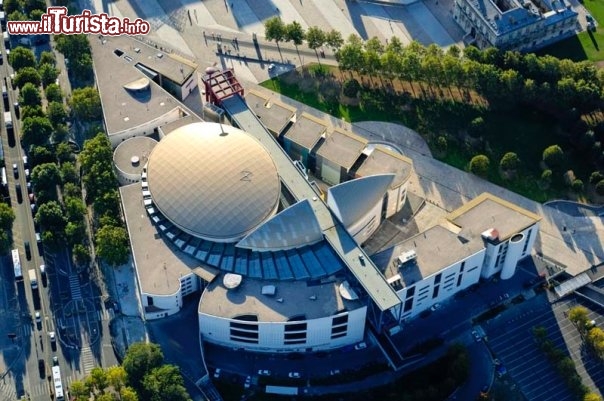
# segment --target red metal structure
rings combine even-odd
[[[223,99],[225,99],[235,94],[238,94],[243,97],[244,95],[244,89],[235,76],[232,69],[222,70],[223,71],[218,70],[213,67],[208,67],[205,72],[205,74],[202,78],[205,88],[205,101],[219,106]]]

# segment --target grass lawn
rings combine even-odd
[[[597,28],[596,32],[583,32],[578,35],[556,43],[538,52],[540,54],[549,54],[561,58],[568,58],[575,61],[590,60],[595,62],[600,61],[604,61],[604,3],[600,0],[584,0],[583,4],[599,24]]]

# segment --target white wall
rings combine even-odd
[[[510,240],[494,245],[487,243],[486,248],[487,255],[485,259],[485,263],[483,267],[482,276],[485,280],[496,274],[502,272],[504,264],[508,263],[508,269],[513,269],[515,272],[515,267],[518,261],[529,255],[534,244],[539,228],[539,224],[537,223],[520,232],[524,237],[522,241],[510,249]],[[504,276],[509,279],[513,274]],[[519,248],[520,254],[516,252]]]
[[[172,315],[178,313],[182,306],[182,297],[180,289],[175,294],[167,295],[160,295],[147,293],[143,292],[141,295],[141,301],[146,320],[151,320],[156,319]],[[162,310],[151,312],[146,312],[146,307],[149,306],[149,297],[153,299],[153,306]]]
[[[198,85],[198,82],[196,78],[198,73],[194,72],[193,73],[189,79],[181,86],[181,94],[180,98],[184,101],[190,94]]]
[[[258,344],[253,344],[231,340],[230,330],[231,322],[238,323],[247,323],[241,321],[210,315],[203,313],[199,313],[199,321],[200,333],[204,341],[210,342],[224,346],[238,348],[260,352],[291,352],[296,351],[303,352],[310,348],[314,351],[337,348],[362,341],[364,336],[366,313],[366,307],[364,306],[358,309],[348,312],[347,335],[337,339],[331,339],[332,320],[333,316],[303,321],[289,322],[246,322],[258,325]],[[288,345],[284,344],[285,326],[289,324],[299,324],[307,323],[305,344],[294,344]]]
[[[360,219],[358,221],[347,227],[348,232],[350,233],[358,244],[363,244],[378,228],[381,222],[381,217],[384,198],[380,198],[378,202]]]
[[[121,142],[127,139],[139,136],[149,136],[153,134],[155,129],[160,126],[177,120],[184,116],[184,111],[178,107],[176,107],[159,117],[138,126],[114,133],[109,133],[108,136],[114,150]]]
[[[459,261],[424,279],[413,284],[413,285],[397,291],[397,294],[402,301],[403,306],[401,310],[401,316],[397,315],[399,311],[393,311],[394,317],[401,320],[413,317],[425,310],[429,308],[436,303],[445,301],[458,292],[478,282],[480,278],[481,269],[484,259],[485,254],[484,249],[460,261]],[[412,300],[412,305],[410,310],[405,310],[409,300]],[[413,296],[408,298],[409,290],[413,287]],[[440,273],[440,282],[436,285],[436,278]],[[435,297],[435,286],[439,286],[438,293]]]
[[[398,187],[388,190],[388,193],[386,209],[386,218],[388,218],[400,211],[405,203],[408,184],[408,180],[406,182]]]

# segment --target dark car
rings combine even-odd
[[[12,167],[15,180],[16,179],[20,178],[19,177],[18,165],[15,163],[13,163]]]
[[[43,359],[39,359],[38,361],[38,365],[40,378],[45,378],[46,375],[45,362]]]
[[[27,260],[31,260],[31,252],[30,245],[29,241],[25,241],[24,244],[25,252]]]
[[[23,196],[21,186],[20,184],[16,184],[15,188],[16,190],[16,194],[18,203],[22,203],[23,201]]]

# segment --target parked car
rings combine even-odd
[[[473,336],[475,341],[477,342],[481,342],[482,340],[482,339],[479,333],[475,330],[472,331],[472,336]]]
[[[438,303],[435,303],[430,309],[432,310],[430,311],[435,311],[439,309],[442,306]]]
[[[341,373],[339,369],[334,369],[330,371],[330,375],[332,376],[337,375]]]
[[[288,377],[291,378],[300,378],[301,376],[299,372],[289,372]]]
[[[357,344],[356,344],[354,348],[356,349],[354,350],[361,350],[367,348],[367,344],[365,342],[361,342]]]
[[[15,180],[19,178],[19,174],[18,165],[15,163],[13,163],[12,167]]]
[[[221,372],[221,368],[217,368],[214,373],[213,377],[217,379],[220,378]]]
[[[24,244],[25,252],[27,260],[31,260],[31,250],[29,241],[25,241]]]
[[[244,388],[246,389],[250,388],[251,384],[251,376],[248,375],[245,380],[244,384]]]
[[[41,315],[39,311],[36,311],[35,314],[35,322],[37,323],[41,323]]]
[[[272,371],[264,369],[266,370],[260,370],[258,371],[258,375],[263,376],[270,376]]]

